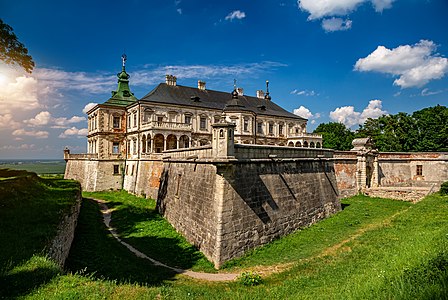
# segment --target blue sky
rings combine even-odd
[[[207,88],[232,92],[234,77],[247,95],[255,95],[256,90],[265,88],[265,81],[270,80],[270,91],[274,101],[286,109],[309,119],[308,130],[312,131],[319,123],[337,121],[355,129],[367,118],[389,113],[411,112],[430,106],[448,104],[448,17],[448,0],[330,0],[202,1],[198,0],[158,1],[16,1],[0,1],[0,18],[13,28],[20,41],[26,45],[36,64],[35,72],[27,74],[17,67],[10,67],[0,64],[0,158],[61,158],[63,147],[68,146],[74,152],[86,152],[86,116],[83,111],[88,103],[102,103],[110,97],[110,91],[116,88],[116,75],[121,69],[121,54],[125,51],[128,57],[127,70],[131,77],[131,88],[137,97],[143,96],[164,80],[164,74],[176,75],[180,85],[196,86],[198,79],[207,81]]]

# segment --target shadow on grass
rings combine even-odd
[[[69,271],[89,274],[99,279],[106,279],[115,280],[119,283],[135,283],[147,285],[158,285],[163,283],[164,281],[173,279],[175,273],[168,269],[155,266],[147,260],[137,257],[133,254],[124,246],[119,243],[108,231],[103,222],[102,215],[96,202],[91,199],[83,199],[82,205],[75,236],[66,266]],[[150,238],[149,238],[144,243],[160,243]],[[178,248],[174,251],[180,251]]]
[[[350,204],[345,203],[341,203],[341,209],[343,210],[350,206]]]
[[[19,297],[27,294],[45,284],[60,273],[60,269],[55,265],[50,264],[46,263],[48,264],[40,265],[37,267],[30,267],[22,269],[21,270],[0,275],[0,299],[11,299]]]

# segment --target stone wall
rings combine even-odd
[[[118,190],[122,188],[122,183],[123,179],[121,174],[124,164],[124,160],[109,160],[87,159],[71,158],[66,160],[66,168],[64,176],[65,179],[71,179],[78,180],[81,184],[82,189],[86,191]],[[114,165],[118,165],[119,174],[114,174]]]
[[[76,227],[81,205],[82,198],[81,194],[81,190],[80,188],[76,196],[76,202],[64,216],[63,216],[57,231],[56,237],[52,240],[49,251],[49,257],[56,262],[59,266],[63,267],[66,260],[68,256],[74,236]]]
[[[358,161],[357,157],[357,153],[352,151],[334,151],[334,165],[335,175],[337,182],[339,193],[340,198],[352,196],[358,194],[357,181],[357,165]]]
[[[196,246],[218,267],[231,258],[240,256],[248,250],[303,227],[308,226],[340,210],[341,206],[337,196],[337,184],[331,159],[318,157],[308,157],[281,159],[277,158],[267,158],[263,148],[252,147],[252,151],[259,152],[254,155],[256,159],[245,158],[224,160],[198,159],[197,161],[166,158],[164,164],[157,204],[159,210],[177,230],[185,236],[187,240]],[[323,156],[330,156],[333,151],[320,150]],[[302,154],[307,152],[297,151]]]
[[[448,181],[448,153],[427,152],[403,153],[393,153],[381,152],[378,157],[379,165],[379,177],[381,186],[435,186],[437,191],[440,187],[441,183]],[[417,175],[417,166],[421,166],[422,170],[422,175]]]

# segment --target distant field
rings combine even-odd
[[[32,172],[39,174],[62,174],[65,172],[65,168],[66,164],[64,160],[0,160],[0,169],[26,170]]]

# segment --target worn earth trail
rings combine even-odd
[[[233,273],[210,273],[198,272],[172,267],[149,257],[121,239],[115,229],[110,226],[112,209],[107,206],[106,201],[98,199],[93,199],[98,203],[104,219],[104,223],[115,239],[130,250],[136,256],[150,261],[155,265],[170,269],[179,274],[182,274],[192,278],[209,281],[232,281],[236,279],[239,274]],[[285,271],[289,269],[296,263],[310,260],[330,255],[336,255],[339,249],[343,249],[346,244],[356,239],[368,231],[374,230],[389,225],[393,219],[410,209],[411,207],[410,207],[393,215],[379,223],[370,224],[356,231],[353,235],[339,243],[325,249],[316,255],[306,259],[301,259],[296,262],[292,262],[270,266],[262,266],[254,267],[251,269],[265,276]]]
[[[212,273],[195,272],[190,270],[186,270],[169,266],[152,258],[149,257],[121,239],[115,229],[110,226],[112,209],[107,206],[106,201],[98,199],[93,199],[98,203],[101,211],[103,215],[104,223],[114,238],[131,251],[135,256],[151,261],[154,265],[163,267],[172,270],[177,273],[185,275],[192,278],[210,281],[231,281],[236,279],[239,274],[231,273],[220,273],[216,274]]]

